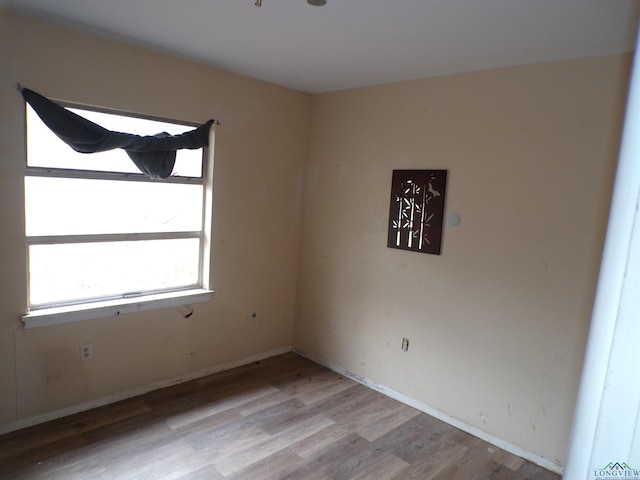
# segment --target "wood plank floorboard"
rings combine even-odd
[[[559,476],[303,358],[291,353],[148,393],[142,396],[0,436],[0,480],[10,480],[363,480],[367,479],[396,480],[559,480]]]

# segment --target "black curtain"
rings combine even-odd
[[[209,131],[214,120],[210,120],[195,129],[179,135],[170,135],[166,133],[160,133],[153,136],[141,136],[132,134],[110,131],[72,112],[37,93],[24,87],[21,92],[24,98],[48,127],[62,140],[74,150],[81,153],[94,153],[119,148],[124,149],[140,171],[152,179],[165,179],[170,176],[175,163],[177,149],[198,149],[208,145]]]

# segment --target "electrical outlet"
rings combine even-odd
[[[403,352],[407,352],[409,347],[409,341],[407,338],[403,338],[402,341],[402,345],[401,347]]]
[[[80,357],[82,361],[84,361],[92,359],[93,355],[93,348],[91,344],[82,344],[80,347]]]

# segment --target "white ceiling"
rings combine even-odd
[[[312,7],[303,0],[263,0],[261,9],[254,6],[255,0],[0,0],[0,4],[56,21],[114,36],[134,44],[147,46],[302,91],[316,93],[390,82],[515,65],[609,54],[633,50],[640,9],[640,0],[328,0],[325,7]]]

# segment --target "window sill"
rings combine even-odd
[[[105,318],[130,313],[170,307],[175,307],[188,304],[206,302],[212,299],[214,291],[201,289],[183,291],[142,296],[133,298],[99,302],[87,304],[52,308],[32,311],[20,317],[26,329],[49,326],[99,318]]]

